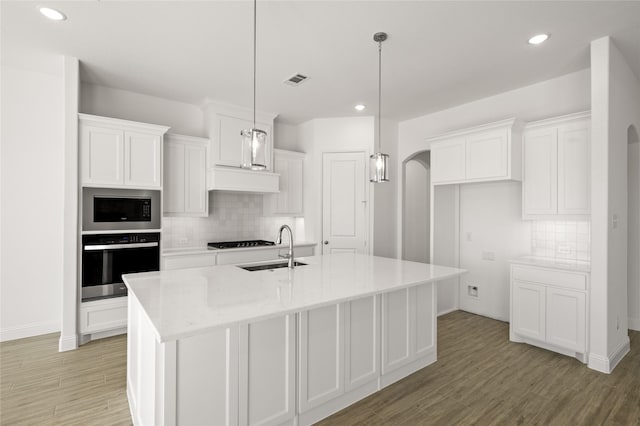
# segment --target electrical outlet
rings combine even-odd
[[[472,234],[471,232],[467,232],[466,235],[466,241],[468,242],[472,242]]]
[[[618,224],[618,216],[617,214],[613,214],[612,219],[612,228],[615,229],[617,228]]]
[[[561,254],[571,254],[571,246],[566,244],[559,244],[557,247],[557,252]]]
[[[468,295],[471,297],[478,298],[479,296],[478,297],[479,290],[478,292],[478,287],[473,285],[468,285]]]
[[[482,259],[485,260],[494,261],[495,259],[495,254],[494,252],[486,251],[487,252],[482,252]]]

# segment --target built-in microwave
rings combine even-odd
[[[160,191],[144,190],[97,188],[83,188],[83,231],[124,230],[153,229],[160,229]]]

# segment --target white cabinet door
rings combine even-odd
[[[382,374],[385,374],[407,364],[413,360],[412,352],[413,348],[412,339],[414,332],[412,323],[414,318],[413,311],[411,304],[415,302],[411,297],[411,291],[407,288],[383,294],[382,297]]]
[[[414,294],[412,297],[415,301],[415,356],[419,357],[435,351],[436,347],[436,299],[435,288],[436,284],[430,283],[414,287],[412,290]]]
[[[466,147],[465,137],[442,142],[432,143],[431,148],[431,178],[433,183],[439,183],[461,181],[465,179]]]
[[[512,281],[512,326],[514,333],[541,341],[545,341],[546,311],[546,297],[545,286],[517,281]]]
[[[176,425],[211,425],[232,426],[238,424],[238,327],[217,329],[205,334],[180,339],[177,343],[176,350]]]
[[[336,304],[299,313],[300,324],[299,340],[300,344],[299,365],[299,412],[305,412],[326,402],[344,393],[344,356],[343,333],[344,327],[343,304]]]
[[[586,349],[586,296],[584,292],[579,292],[551,287],[547,287],[546,292],[546,341],[551,344],[578,352],[583,353]]]
[[[558,130],[558,214],[590,214],[590,133],[589,122],[581,122],[570,125],[562,126]]]
[[[380,297],[372,296],[345,303],[345,383],[345,391],[347,392],[357,388],[362,385],[378,378],[380,371],[380,361],[379,357],[380,351]]]
[[[122,185],[124,180],[123,176],[124,148],[124,132],[120,130],[87,125],[80,125],[81,177],[82,184],[87,185],[95,184],[102,185]]]
[[[483,179],[504,177],[508,176],[509,158],[509,148],[508,131],[504,129],[491,131],[469,135],[466,139],[466,180]]]
[[[162,136],[155,134],[144,133],[129,131],[125,131],[124,138],[124,184],[128,186],[161,188],[161,162]]]
[[[80,308],[80,322],[79,326],[81,334],[89,334],[127,327],[127,297],[119,297],[81,303]]]
[[[295,381],[296,373],[295,340],[295,315],[286,315],[242,326],[240,330],[239,351],[239,425],[281,424],[293,420],[295,413]]]
[[[214,159],[214,165],[219,165],[237,167],[241,167],[242,159],[242,143],[241,132],[246,129],[253,128],[253,122],[251,121],[229,116],[219,115],[218,122],[218,141],[214,145],[215,152]],[[267,133],[266,151],[267,170],[271,170],[272,142],[271,126],[266,124],[257,122],[255,127]]]
[[[185,166],[185,144],[168,140],[170,141],[165,142],[164,163],[163,208],[164,213],[183,213],[185,210],[185,179],[186,175]]]
[[[205,145],[197,145],[187,144],[185,150],[185,185],[184,189],[185,195],[185,205],[184,212],[188,213],[206,216],[208,211],[208,204],[207,202],[208,192],[206,188],[206,164],[207,150]]]
[[[524,170],[523,193],[523,215],[555,215],[557,211],[557,132],[555,128],[549,128],[526,132],[524,139]]]

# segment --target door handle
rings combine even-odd
[[[328,245],[329,243],[328,239],[327,241],[326,239],[324,242],[324,245]]]

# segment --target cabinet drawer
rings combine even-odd
[[[108,299],[91,302],[82,303],[80,310],[80,332],[83,334],[93,333],[126,327],[127,323],[127,297],[120,297],[118,298]]]
[[[163,270],[168,270],[213,266],[216,264],[216,255],[213,253],[203,253],[201,254],[195,254],[175,256],[167,256],[163,257]]]
[[[534,282],[563,287],[578,290],[587,290],[587,278],[585,274],[539,268],[520,266],[512,266],[512,279],[520,281]]]

